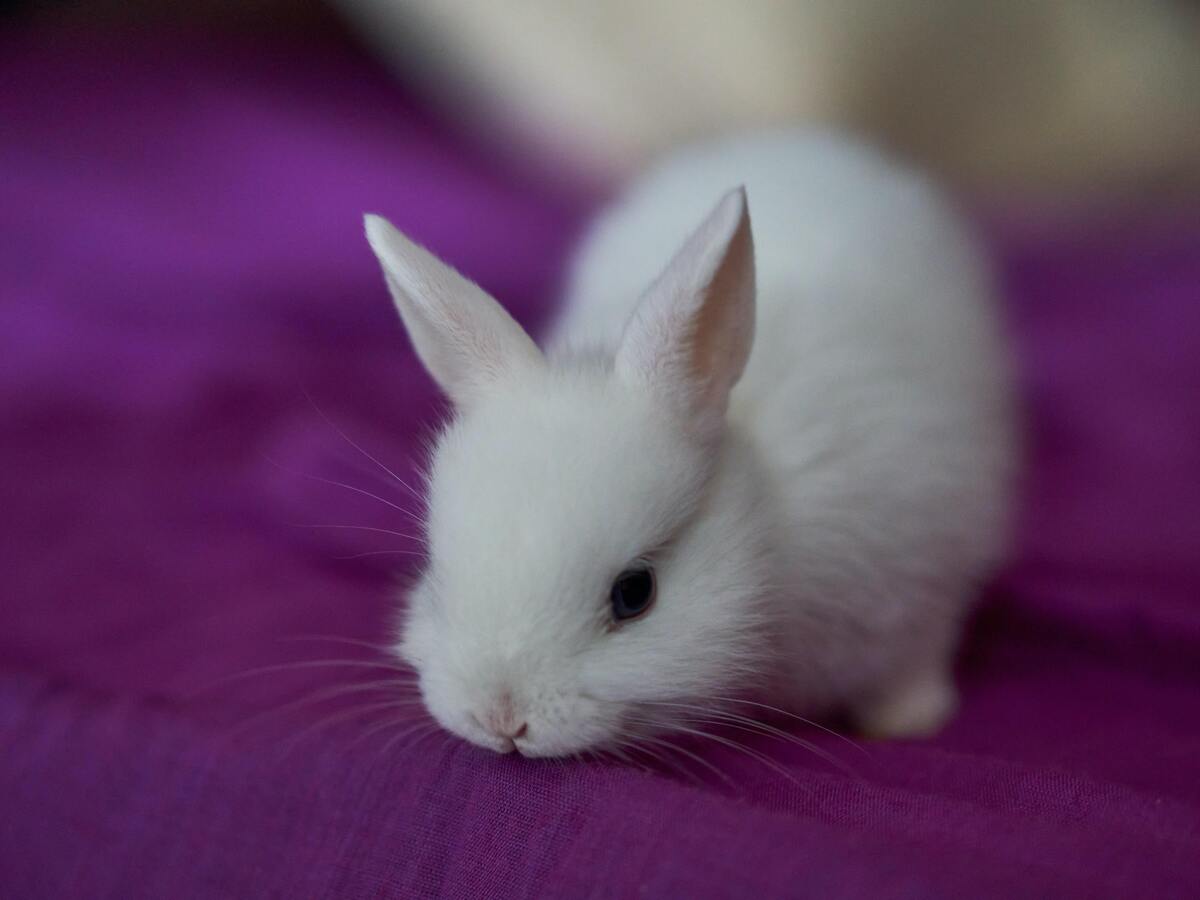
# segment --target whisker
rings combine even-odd
[[[387,691],[389,696],[399,705],[410,706],[418,705],[423,702],[420,696],[414,693],[404,691],[407,685],[389,680],[372,682],[354,682],[341,686],[334,686],[318,692],[321,696],[311,697],[317,701],[335,699],[345,694],[366,693],[373,691]]]
[[[714,701],[726,703],[738,703],[763,709],[790,718],[819,730],[844,742],[870,760],[872,755],[866,748],[840,733],[819,723],[783,709],[759,702],[743,699],[712,697]]]
[[[745,745],[730,739],[724,738],[701,729],[695,729],[675,723],[671,727],[675,731],[711,740],[729,748],[743,753],[755,759],[774,771],[798,787],[803,787],[800,781],[784,767],[769,757]]]
[[[397,715],[396,717],[379,722],[365,729],[349,746],[352,747],[367,740],[376,734],[389,728],[412,723],[417,724],[410,715]],[[418,722],[423,722],[424,718],[422,717]]]
[[[306,727],[284,743],[285,755],[293,751],[300,742],[320,731],[340,722],[359,717],[378,710],[393,708],[397,705],[391,700],[362,705],[336,713]]]
[[[715,775],[732,790],[737,790],[737,785],[728,775],[712,763],[700,756],[675,743],[665,740],[654,738],[649,741],[655,745],[665,750],[679,754],[694,762]]]
[[[695,773],[670,759],[650,746],[646,746],[627,739],[622,739],[615,746],[631,753],[639,753],[647,757],[660,767],[664,767],[675,773],[680,774],[694,784],[699,784],[700,780]]]
[[[415,536],[389,529],[379,527],[347,524],[316,524],[294,523],[293,527],[316,529],[330,529],[359,530],[392,535],[403,539],[416,541],[420,540]]]
[[[723,772],[707,760],[676,744],[650,735],[634,735],[639,743],[648,743],[658,747],[678,753],[688,758],[713,773],[732,789],[736,789],[734,782]],[[643,722],[641,724],[657,725],[659,723]],[[690,773],[694,779],[694,773]]]
[[[357,457],[338,459],[353,475],[367,479],[371,485],[377,486],[388,491],[395,490],[398,497],[403,498],[400,502],[408,499],[410,495],[406,492],[400,489],[396,482],[373,465],[365,462]],[[421,498],[414,498],[419,503]]]
[[[752,719],[722,717],[707,723],[770,737],[793,744],[809,752],[844,774],[853,778],[860,777],[859,773],[846,763],[814,744],[780,729]]]
[[[185,696],[185,699],[193,699],[220,686],[248,678],[274,673],[324,667],[353,667],[390,670],[406,676],[411,676],[411,671],[396,664],[380,661],[344,659],[333,659],[331,660],[308,660],[264,666],[223,677]]]
[[[614,745],[603,751],[598,752],[589,750],[585,751],[590,758],[598,762],[602,761],[605,753],[611,753],[622,763],[635,766],[644,772],[652,775],[652,770],[647,766],[633,758],[622,746]]]
[[[421,735],[421,738],[427,737],[429,733],[434,733],[440,729],[440,725],[435,721],[420,721],[413,726],[394,735],[386,742],[377,754],[377,758],[381,758],[387,755],[388,751],[400,740],[411,735]]]
[[[409,509],[384,498],[374,493],[350,484],[299,471],[292,470],[284,466],[265,454],[260,454],[264,460],[286,474],[324,484],[341,488],[375,500],[413,519],[416,523],[421,524],[421,519]]]
[[[396,688],[407,686],[390,679],[376,681],[341,685],[324,688],[297,699],[269,709],[255,716],[238,726],[239,730],[275,715],[280,715],[349,694],[383,690],[388,687]],[[400,705],[409,705],[420,702],[417,697],[394,697]]]
[[[304,395],[310,404],[326,423],[332,429],[347,443],[403,487],[415,498],[420,501],[420,497],[413,488],[392,470],[365,450],[354,441],[319,408],[308,391],[304,390]]]
[[[393,657],[396,647],[347,637],[338,635],[302,634],[285,636],[278,639],[283,642],[300,642],[304,641],[317,642],[328,642],[339,643],[372,649]]]
[[[348,555],[332,557],[336,560],[343,561],[354,560],[368,557],[388,555],[402,555],[422,557],[426,554],[420,551],[400,549],[393,550],[380,550],[364,552]]]
[[[660,701],[646,701],[655,705],[694,711],[707,717],[707,724],[721,725],[773,737],[803,748],[849,776],[858,778],[860,774],[843,761],[817,745],[798,736],[761,721],[729,711],[707,708],[695,705]]]

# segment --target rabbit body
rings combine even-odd
[[[445,728],[482,747],[534,756],[567,755],[710,726],[713,716],[745,715],[769,706],[806,716],[847,710],[863,731],[892,736],[929,733],[956,705],[951,666],[965,614],[1004,551],[1015,450],[1008,367],[986,267],[963,222],[927,182],[856,143],[834,135],[799,131],[752,135],[701,146],[673,156],[628,189],[596,222],[576,259],[566,302],[544,353],[490,296],[374,216],[366,229],[417,354],[456,406],[432,452],[426,525],[429,559],[406,604],[396,653],[418,671],[424,705]]]

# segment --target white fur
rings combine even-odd
[[[892,734],[931,732],[955,706],[949,666],[966,609],[1003,550],[1014,447],[1006,362],[983,266],[960,220],[929,185],[865,149],[834,136],[782,131],[713,144],[676,156],[641,180],[597,223],[578,258],[572,288],[546,358],[528,348],[492,300],[375,219],[369,234],[422,359],[452,396],[471,386],[437,444],[430,475],[427,569],[411,596],[399,651],[418,671],[427,708],[446,728],[481,746],[507,752],[515,741],[487,726],[498,718],[528,726],[514,746],[527,755],[559,755],[615,744],[657,728],[688,727],[687,707],[747,711],[730,698],[764,701],[804,715],[847,708],[869,732]],[[639,558],[652,562],[658,576],[658,601],[644,617],[614,626],[607,596],[613,577]]]

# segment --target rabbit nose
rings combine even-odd
[[[523,737],[527,734],[528,728],[527,723],[522,722],[516,725],[509,724],[499,725],[494,725],[489,729],[495,736],[515,740]]]
[[[495,737],[505,740],[512,741],[525,736],[528,730],[528,724],[520,714],[510,692],[504,692],[497,697],[492,705],[487,708],[482,715],[476,717],[485,730]]]

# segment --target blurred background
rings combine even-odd
[[[7,1],[7,17],[93,26],[176,27],[271,37],[345,29],[365,51],[374,55],[456,124],[520,164],[553,179],[608,184],[674,144],[729,129],[811,121],[837,124],[861,132],[974,191],[1008,202],[1015,195],[1090,204],[1115,200],[1171,202],[1200,188],[1200,3],[1195,0],[1057,0],[1053,3],[946,0],[608,0],[604,3],[552,0],[406,2],[402,0],[230,0],[47,2]]]

